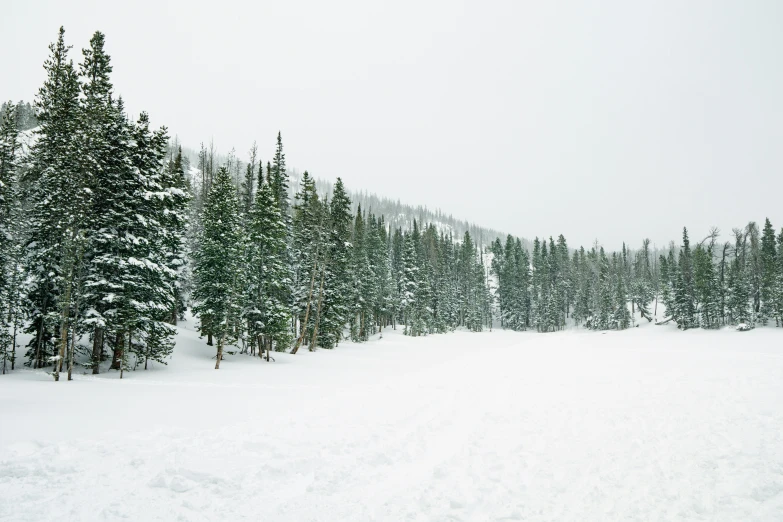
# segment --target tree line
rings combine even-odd
[[[358,208],[354,215],[343,181],[338,178],[329,197],[318,193],[314,179],[305,170],[293,202],[288,199],[288,183],[282,139],[279,133],[272,162],[256,161],[257,147],[253,146],[242,184],[237,185],[228,164],[210,171],[206,153],[199,158],[201,179],[196,184],[193,219],[193,309],[199,318],[199,329],[209,345],[216,344],[216,369],[227,345],[238,345],[241,352],[270,358],[270,352],[335,347],[345,337],[361,343],[384,328],[402,326],[405,334],[415,336],[443,332],[462,326],[478,331],[491,324],[491,300],[482,255],[467,232],[460,243],[431,224],[423,228],[414,220],[411,230],[387,227],[384,218]]]
[[[664,314],[657,324],[673,321],[680,329],[711,328],[733,325],[748,329],[773,322],[777,326],[783,326],[783,229],[777,234],[767,218],[761,232],[755,221],[732,231],[734,241],[718,243],[719,231],[715,228],[692,248],[687,228],[683,229],[681,245],[671,244],[662,254],[652,250],[649,239],[645,239],[638,250],[632,252],[624,243],[621,251],[608,254],[598,244],[589,249],[570,250],[562,234],[556,241],[534,239],[531,256],[519,240],[509,236],[503,244],[498,237],[490,247],[492,272],[496,278],[497,316],[503,327],[518,330],[534,329],[543,333],[563,329],[569,323],[599,330],[624,329],[632,325],[636,313],[650,322],[658,316],[659,301]]]
[[[38,126],[38,121],[34,107],[28,102],[20,101],[15,104],[10,101],[0,103],[0,121],[4,120],[8,111],[13,111],[12,117],[16,124],[17,131],[26,131]]]
[[[503,328],[552,332],[572,324],[600,330],[629,328],[637,313],[652,322],[660,302],[666,314],[660,322],[674,322],[683,329],[734,324],[749,328],[772,321],[783,327],[783,230],[777,235],[768,219],[761,232],[755,222],[734,231],[734,242],[719,244],[717,229],[692,248],[686,228],[681,243],[660,255],[645,239],[639,249],[608,253],[601,247],[570,249],[564,237],[534,240],[530,251],[522,239],[509,236],[482,249],[468,231],[457,239],[434,223],[412,222],[410,227],[392,226],[384,216],[360,207],[354,212],[348,192],[339,177],[329,193],[318,192],[315,180],[305,170],[293,198],[289,198],[289,179],[281,134],[265,165],[255,143],[244,166],[233,152],[219,162],[213,147],[201,147],[196,170],[163,129],[151,130],[147,113],[130,122],[110,80],[112,68],[103,33],[95,32],[78,65],[72,63],[62,27],[44,65],[47,77],[34,102],[35,137],[28,155],[22,153],[18,136],[29,111],[25,104],[4,103],[0,132],[0,344],[3,372],[16,365],[18,332],[31,335],[22,355],[31,368],[50,368],[55,379],[78,363],[98,374],[103,361],[120,372],[156,361],[164,364],[174,348],[174,326],[190,305],[208,345],[215,346],[216,369],[228,348],[270,360],[272,352],[335,347],[345,338],[360,343],[388,328],[402,328],[405,335],[418,336],[464,328],[478,332],[498,322]]]

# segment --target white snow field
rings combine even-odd
[[[214,371],[213,349],[199,340],[191,322],[182,326],[171,364],[127,373],[121,382],[116,371],[95,377],[78,373],[73,382],[55,382],[42,372],[23,369],[0,378],[0,510],[1,520],[363,521],[783,521],[783,331],[765,327],[742,333],[731,330],[681,332],[667,324],[606,333],[573,330],[551,334],[496,331],[477,334],[463,332],[412,339],[387,330],[382,340],[297,355],[277,354],[275,364],[240,355],[230,356]]]

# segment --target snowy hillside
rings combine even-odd
[[[53,391],[50,376],[43,371],[20,370],[3,378],[0,393],[5,428],[0,430],[0,490],[15,502],[0,502],[1,520],[127,520],[424,521],[447,520],[604,521],[651,520],[783,521],[783,378],[783,350],[777,330],[763,327],[750,332],[691,330],[647,324],[621,332],[564,331],[547,335],[498,331],[412,338],[387,330],[382,340],[297,355],[277,354],[274,364],[241,355],[228,356],[218,372],[212,369],[214,350],[198,338],[191,319],[178,328],[177,348],[169,365],[125,374],[78,375]]]
[[[420,224],[434,224],[437,230],[447,235],[451,234],[457,240],[461,239],[467,230],[479,246],[487,246],[498,237],[505,240],[507,234],[500,231],[480,226],[443,212],[439,209],[431,209],[425,206],[417,206],[385,198],[366,191],[353,190],[349,192],[354,212],[359,204],[363,209],[384,217],[393,228],[412,229],[414,219]],[[330,194],[334,185],[329,181],[318,179],[316,185],[321,194]],[[293,170],[291,174],[292,195],[298,189],[300,174],[297,170]],[[530,248],[531,244],[529,240],[523,239],[523,244],[526,248]]]
[[[358,206],[379,216],[383,215],[388,225],[405,230],[412,229],[414,219],[419,223],[434,224],[437,229],[447,235],[452,234],[455,239],[463,238],[465,231],[469,232],[479,246],[487,246],[498,237],[505,241],[507,233],[469,222],[451,214],[424,206],[393,200],[368,192],[360,187],[349,187],[348,193],[352,203],[352,211],[355,212]],[[193,181],[202,178],[198,167],[198,151],[184,146],[182,151],[190,166],[188,174]],[[216,164],[231,163],[236,171],[235,177],[239,179],[247,165],[234,155],[226,156],[217,153],[214,160]],[[293,202],[295,194],[301,189],[300,182],[303,171],[292,167],[288,170],[289,180],[289,197]],[[333,180],[320,179],[316,175],[316,187],[320,195],[331,195],[333,188]],[[523,246],[528,249],[532,248],[532,244],[528,239],[522,238]]]

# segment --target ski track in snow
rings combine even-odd
[[[680,332],[664,326],[608,333],[569,331],[547,335],[498,331],[478,334],[462,332],[413,340],[389,331],[381,341],[298,355],[276,354],[277,364],[235,354],[213,371],[212,352],[191,329],[182,328],[170,366],[128,373],[121,382],[114,372],[96,377],[78,374],[74,382],[53,383],[41,372],[22,370],[0,380],[0,403],[4,404],[0,434],[0,520],[83,520],[468,521],[493,520],[558,521],[783,521],[783,346],[781,332],[770,328],[746,332]]]

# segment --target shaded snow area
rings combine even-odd
[[[277,354],[274,364],[239,355],[228,356],[216,372],[212,352],[187,323],[181,329],[171,364],[128,373],[121,382],[114,371],[96,378],[78,373],[75,381],[54,383],[46,374],[23,369],[0,379],[0,520],[87,520],[454,521],[781,521],[783,513],[783,332],[770,328],[748,331],[679,331],[667,325],[604,333],[578,330],[547,334],[496,331],[477,334],[464,332],[413,339],[388,331],[382,340],[297,355]]]

